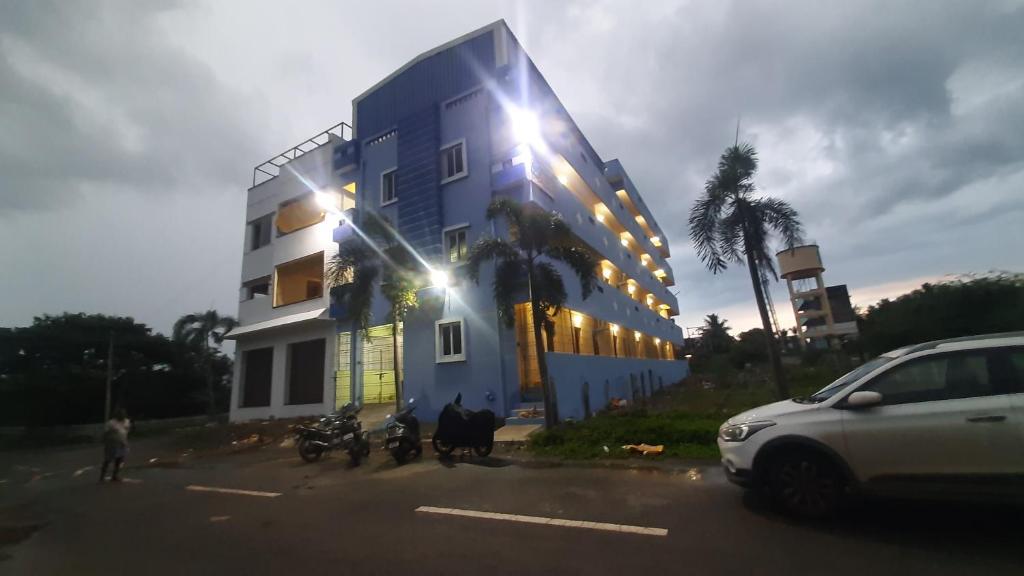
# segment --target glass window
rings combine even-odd
[[[436,347],[436,358],[437,362],[448,362],[465,360],[463,336],[463,323],[461,319],[456,320],[445,320],[437,322]]]
[[[468,255],[467,232],[467,228],[456,230],[446,232],[446,242],[448,254],[449,263],[457,263],[465,261]]]
[[[248,224],[249,250],[256,250],[271,243],[271,236],[273,213],[271,213],[254,220]]]
[[[464,143],[461,142],[442,149],[441,156],[442,182],[454,179],[467,174],[466,165],[465,148]]]
[[[883,373],[858,390],[878,391],[883,397],[882,403],[886,405],[934,401],[982,396],[993,394],[992,384],[989,375],[987,352],[974,352],[938,355],[912,360]]]
[[[392,169],[382,174],[381,179],[381,204],[384,205],[389,204],[397,200],[397,193],[396,189],[397,183],[397,169]]]
[[[243,284],[243,300],[249,300],[268,296],[270,292],[270,276],[249,281]]]

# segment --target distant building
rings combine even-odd
[[[825,286],[822,276],[824,269],[818,245],[804,245],[781,251],[777,255],[781,276],[786,280],[796,322],[797,339],[804,350],[808,344],[820,348],[836,345],[844,339],[857,337],[858,333],[855,313],[851,305],[847,285]]]
[[[230,416],[232,420],[310,415],[330,411],[346,403],[389,403],[415,396],[419,415],[429,421],[460,392],[467,407],[491,409],[503,417],[537,404],[540,384],[526,291],[516,298],[514,328],[499,323],[492,294],[493,264],[483,267],[479,285],[464,278],[463,270],[471,245],[483,236],[508,236],[506,227],[489,222],[484,215],[492,198],[507,197],[533,208],[557,211],[597,261],[595,293],[584,300],[572,270],[558,263],[568,291],[566,306],[552,319],[554,331],[542,335],[562,417],[583,418],[584,406],[603,407],[609,399],[670,385],[688,374],[688,364],[675,358],[683,333],[671,318],[678,313],[668,240],[620,161],[600,157],[502,20],[421,54],[352,101],[352,125],[340,124],[256,167],[248,197],[238,319],[241,324],[228,337],[238,341]],[[447,272],[452,285],[422,290],[418,298],[423,305],[398,325],[398,383],[386,301],[376,289],[369,334],[358,334],[352,317],[324,283],[324,266],[348,237],[358,233],[360,213],[383,214],[434,272]]]

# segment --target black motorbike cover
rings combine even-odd
[[[446,444],[457,447],[490,446],[493,442],[495,423],[495,415],[492,410],[487,409],[476,411],[469,410],[461,406],[461,394],[459,394],[454,402],[446,405],[439,416],[438,427],[435,435]]]

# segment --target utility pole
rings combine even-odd
[[[111,416],[111,399],[112,391],[113,369],[114,335],[111,331],[109,339],[107,362],[107,371],[105,393],[105,405],[104,422],[109,421]]]

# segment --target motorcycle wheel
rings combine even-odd
[[[303,439],[298,442],[298,451],[301,458],[308,463],[312,463],[320,460],[323,454],[323,449],[320,447],[313,444],[311,440]]]
[[[407,461],[409,452],[408,446],[403,442],[398,447],[391,449],[391,454],[397,465],[402,465]]]
[[[482,457],[486,457],[490,455],[493,449],[493,443],[483,445],[479,446],[475,446],[473,449],[477,456]]]
[[[449,457],[455,449],[455,446],[446,444],[442,441],[435,437],[432,440],[432,445],[436,453],[443,457]]]

